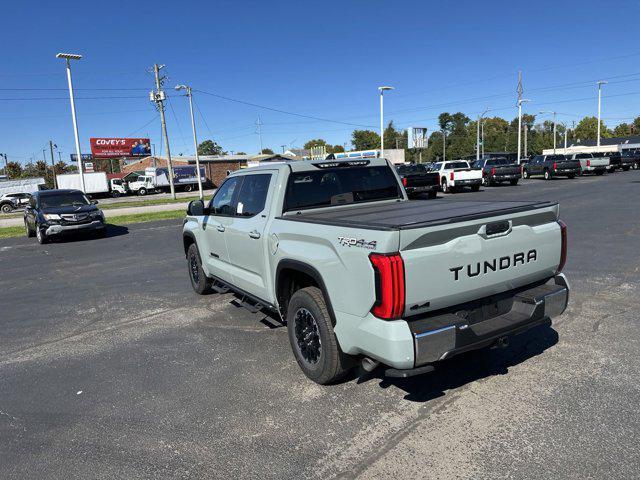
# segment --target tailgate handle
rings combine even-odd
[[[483,225],[478,231],[478,235],[484,238],[493,238],[508,235],[512,230],[512,220],[504,220]]]

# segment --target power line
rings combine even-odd
[[[136,133],[142,130],[157,120],[159,116],[157,113],[151,120],[139,128],[126,135],[126,137],[130,137]]]
[[[287,111],[258,104],[228,97],[214,93],[194,89],[194,91],[207,95],[233,102],[242,104],[275,112],[299,117],[311,119],[324,122],[334,123],[358,127],[375,128],[375,126],[358,124],[323,118]]]

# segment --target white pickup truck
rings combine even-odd
[[[609,169],[610,165],[609,157],[603,156],[596,156],[591,153],[577,153],[564,156],[569,160],[580,160],[581,174],[590,173],[597,175],[602,175]]]
[[[478,191],[482,182],[482,170],[472,169],[467,161],[461,160],[438,162],[433,165],[431,169],[432,172],[438,172],[440,176],[440,182],[441,188],[444,193],[453,193],[461,189],[466,186],[470,187],[472,191]]]

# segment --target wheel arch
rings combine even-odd
[[[324,297],[333,326],[336,324],[334,312],[332,306],[330,297],[323,278],[319,271],[313,266],[301,261],[292,259],[281,259],[276,268],[275,285],[275,295],[283,318],[286,318],[286,310],[288,306],[288,301],[296,290],[309,286],[315,286],[320,289]]]
[[[197,241],[194,234],[192,232],[188,231],[183,233],[183,243],[185,258],[187,254],[189,249],[189,248],[192,244],[196,244],[197,247]]]

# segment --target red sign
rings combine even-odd
[[[90,138],[91,150],[94,158],[110,158],[125,157],[148,156],[151,154],[151,146],[149,138]]]

